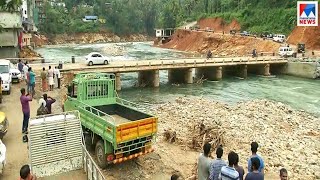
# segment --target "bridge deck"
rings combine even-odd
[[[82,63],[68,64],[64,64],[61,72],[80,72],[78,71],[84,72],[97,71],[114,73],[119,72],[133,72],[149,70],[160,70],[173,69],[190,68],[203,67],[226,66],[239,65],[270,64],[283,64],[288,62],[288,60],[284,58],[269,56],[271,57],[260,57],[256,58],[246,57],[222,58],[213,58],[208,60],[204,58],[200,59],[189,59],[167,60],[146,60],[126,61],[124,60],[111,62],[107,65],[101,65],[87,66],[86,64]],[[43,66],[43,64],[39,64],[32,67],[35,69],[39,69],[40,70]]]

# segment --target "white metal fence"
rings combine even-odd
[[[29,138],[29,156],[33,173],[38,177],[46,177],[56,175],[64,172],[68,172],[73,170],[82,169],[86,172],[86,176],[88,180],[105,180],[105,178],[89,153],[85,148],[80,120],[79,111],[72,111],[54,115],[38,116],[30,119]]]

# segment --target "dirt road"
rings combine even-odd
[[[4,98],[2,104],[0,104],[0,111],[5,112],[9,121],[9,126],[8,133],[4,136],[3,141],[7,148],[6,161],[7,163],[3,173],[0,179],[7,180],[14,180],[19,178],[19,172],[22,165],[29,163],[28,150],[27,143],[23,143],[22,138],[22,118],[23,118],[20,101],[20,88],[25,87],[25,84],[22,82],[18,84],[13,84],[11,94],[9,95],[3,95]],[[59,176],[58,176],[45,179],[52,179],[71,180],[85,179],[83,177],[84,175],[82,171],[77,171]],[[30,103],[31,117],[35,116],[38,105],[38,101],[39,100],[35,99]],[[55,113],[60,110],[59,103],[55,103],[52,108]],[[49,96],[56,97],[58,96],[58,90],[48,93]],[[40,94],[36,94],[36,98],[39,98]]]

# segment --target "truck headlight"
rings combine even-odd
[[[1,122],[0,126],[0,130],[3,130],[4,126]]]

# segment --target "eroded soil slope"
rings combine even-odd
[[[184,30],[177,30],[173,36],[171,41],[161,46],[161,47],[168,48],[176,49],[184,51],[192,51],[202,53],[206,53],[209,49],[216,55],[248,55],[248,53],[251,53],[254,48],[258,50],[258,52],[277,52],[281,44],[273,42],[270,40],[264,40],[259,38],[249,37],[233,36],[229,34],[225,34],[208,32],[204,32]]]

